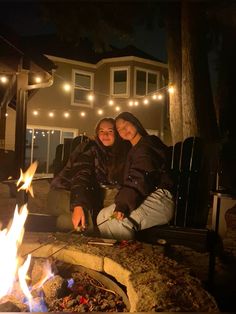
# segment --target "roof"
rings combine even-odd
[[[42,54],[36,51],[35,50],[32,54],[32,50],[27,48],[23,43],[22,37],[13,32],[12,30],[5,26],[0,24],[0,46],[1,50],[0,61],[1,70],[3,71],[5,66],[5,71],[17,71],[18,65],[19,60],[23,57],[31,62],[31,67],[34,64],[39,67],[43,70],[49,72],[57,67],[52,61]],[[12,60],[9,63],[9,57]],[[12,63],[13,58],[14,62]]]
[[[142,58],[159,62],[163,62],[162,61],[139,49],[134,46],[130,45],[123,48],[119,48],[112,46],[110,50],[102,53],[95,52],[90,42],[86,39],[82,39],[79,44],[74,44],[70,42],[66,43],[61,40],[55,35],[39,35],[41,36],[24,37],[25,46],[32,47],[32,49],[37,49],[40,53],[73,60],[94,64],[98,62],[103,59],[110,58],[130,56],[134,56]]]

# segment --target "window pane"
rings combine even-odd
[[[91,77],[88,75],[83,74],[79,73],[76,73],[75,76],[75,86],[81,88],[90,89],[91,87]]]
[[[27,129],[26,134],[26,142],[25,159],[25,165],[27,169],[30,165],[31,163],[31,159],[32,143],[32,138],[33,130],[31,129]]]
[[[136,82],[136,95],[140,95],[142,96],[146,94],[146,72],[144,71],[137,71]]]
[[[36,173],[46,173],[47,171],[47,159],[48,139],[48,135],[47,130],[37,129],[35,129],[34,136],[33,156],[33,160],[37,160],[39,163]]]
[[[151,93],[156,91],[157,89],[157,75],[152,73],[148,73],[148,93]]]
[[[88,91],[76,89],[74,91],[74,101],[77,102],[86,102],[87,104],[88,100]]]
[[[115,71],[114,74],[114,94],[126,94],[127,92],[126,88],[127,86],[127,71],[125,70],[121,70],[123,71]]]
[[[48,169],[49,173],[53,173],[55,171],[54,166],[54,162],[56,155],[56,149],[58,144],[59,146],[60,140],[60,131],[56,130],[50,130],[48,131],[50,139],[49,156],[49,167]]]

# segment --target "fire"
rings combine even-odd
[[[21,259],[18,255],[18,250],[22,242],[24,233],[24,225],[28,215],[27,204],[21,207],[20,211],[18,211],[18,206],[16,206],[12,222],[10,227],[0,230],[0,251],[2,252],[0,260],[0,300],[4,297],[14,292],[14,287],[19,284],[22,291],[26,297],[31,309],[31,306],[34,302],[33,298],[31,294],[30,289],[27,284],[27,273],[30,265],[31,257],[29,254],[23,264],[21,261]],[[37,168],[38,162],[34,162],[27,170],[24,174],[21,169],[21,174],[19,179],[16,185],[18,186],[23,183],[17,190],[25,190],[33,196],[33,190],[31,184],[34,174]],[[44,275],[46,276],[40,280],[42,283],[53,274],[45,270]]]
[[[17,255],[19,247],[22,241],[24,232],[24,224],[28,215],[28,211],[26,205],[24,205],[18,214],[18,207],[16,206],[13,219],[12,224],[9,230],[5,229],[0,232],[0,249],[3,253],[0,260],[0,298],[10,293],[13,287],[15,280],[18,268],[19,268],[19,259]]]
[[[32,197],[34,197],[33,190],[31,184],[32,180],[38,165],[38,163],[36,160],[34,163],[33,162],[24,174],[21,168],[20,171],[20,177],[16,185],[19,186],[21,182],[22,183],[23,183],[18,189],[18,191],[22,190],[26,190],[26,192],[29,192]]]

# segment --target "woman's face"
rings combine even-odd
[[[115,134],[113,124],[107,121],[104,121],[100,123],[98,130],[98,137],[105,147],[106,146],[111,146],[114,144],[115,140]]]
[[[130,141],[132,143],[134,139],[137,135],[138,133],[136,127],[130,122],[123,119],[118,119],[116,122],[116,128],[119,134],[122,139]]]

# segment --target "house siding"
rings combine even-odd
[[[109,62],[99,62],[97,66],[86,64],[74,63],[59,61],[55,61],[52,59],[57,66],[57,70],[54,77],[54,83],[51,87],[40,90],[28,101],[28,116],[27,123],[35,126],[39,125],[41,126],[45,125],[53,127],[70,128],[76,128],[80,134],[84,132],[89,135],[93,135],[95,126],[98,120],[105,116],[115,117],[118,113],[114,109],[114,107],[110,107],[108,103],[110,92],[111,68],[116,67],[129,67],[130,71],[130,81],[129,85],[130,91],[130,100],[134,95],[135,75],[135,68],[139,68],[162,73],[160,74],[167,78],[167,69],[165,65],[161,66],[146,62],[142,62],[134,60],[127,60],[123,61],[119,58],[113,59]],[[79,106],[75,106],[71,105],[71,93],[66,93],[62,88],[63,82],[72,82],[72,70],[86,71],[94,74],[94,89],[95,93],[94,108],[86,108]],[[121,111],[130,111],[139,118],[147,129],[157,130],[159,135],[163,135],[164,122],[165,108],[166,104],[162,104],[157,102],[146,106],[141,104],[137,107],[129,107],[127,98],[121,99],[114,99],[115,103],[121,107]],[[55,115],[52,119],[48,115],[49,110],[55,110]],[[96,113],[99,108],[104,109],[104,115],[100,116]],[[64,110],[70,112],[70,118],[63,117]],[[39,115],[35,116],[32,114],[33,110],[39,110]],[[81,111],[86,112],[87,116],[82,118],[80,115]]]

